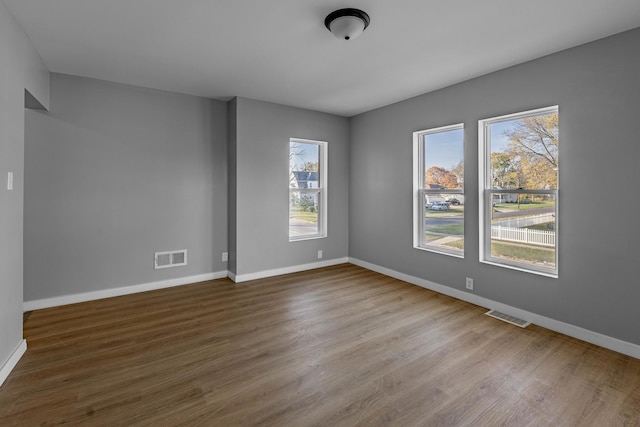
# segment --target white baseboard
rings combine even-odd
[[[226,270],[218,272],[173,279],[136,285],[113,288],[90,292],[48,298],[23,302],[23,311],[29,311],[52,307],[107,298],[172,287],[195,283],[203,281],[213,280],[227,277],[228,273]]]
[[[359,266],[409,283],[486,308],[496,310],[522,319],[537,325],[635,358],[640,359],[640,345],[628,342],[511,306],[467,292],[446,286],[357,259],[344,257],[335,259],[238,275],[225,271],[144,284],[44,299],[24,302],[23,309],[27,311],[124,295],[228,277],[236,283],[304,271],[341,264],[349,262]],[[26,349],[26,341],[15,350],[0,372],[0,384],[15,365]]]
[[[236,283],[287,274],[330,266],[347,263],[349,262],[349,258],[346,257],[340,258],[329,260],[280,268],[260,271],[258,272],[237,275],[230,272],[229,273],[228,277]]]
[[[247,274],[237,275],[227,271],[223,271],[212,273],[143,284],[108,289],[91,292],[67,295],[36,300],[23,302],[23,311],[29,311],[52,307],[107,298],[189,284],[202,281],[213,280],[228,277],[236,283],[263,278],[320,268],[349,262],[347,257],[306,264],[261,271]]]
[[[403,273],[353,258],[349,258],[349,262],[359,266],[445,295],[446,295],[483,307],[496,310],[522,319],[547,329],[603,347],[635,358],[640,359],[640,345],[635,344],[605,335],[527,311],[485,298],[474,294],[456,289]]]
[[[8,377],[11,372],[17,364],[22,356],[27,350],[27,343],[25,339],[22,339],[10,356],[0,369],[0,387]]]

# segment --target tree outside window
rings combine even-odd
[[[464,256],[464,130],[462,124],[453,125],[416,132],[414,134],[414,248],[421,249],[460,257]]]
[[[479,121],[481,170],[480,171],[483,188],[481,192],[481,261],[492,263],[557,277],[557,255],[558,173],[559,169],[558,154],[559,135],[558,131],[559,115],[557,106]]]

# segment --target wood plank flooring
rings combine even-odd
[[[62,424],[84,426],[495,426],[607,426],[640,425],[640,361],[532,325],[524,330],[484,315],[484,309],[349,264],[238,284],[226,279],[37,311],[24,315],[28,350],[0,390],[0,426],[49,426]]]

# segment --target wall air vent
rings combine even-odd
[[[491,310],[485,314],[489,316],[506,322],[517,326],[523,328],[525,328],[531,323],[526,321],[500,312],[495,310]]]
[[[187,265],[187,249],[183,250],[161,252],[156,252],[154,258],[154,265],[155,269],[159,269],[172,267],[183,266]]]

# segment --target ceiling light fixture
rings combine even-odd
[[[347,8],[337,10],[329,14],[325,19],[325,25],[327,29],[339,39],[350,40],[357,38],[368,26],[370,22],[370,18],[368,14],[362,10],[351,8]]]

